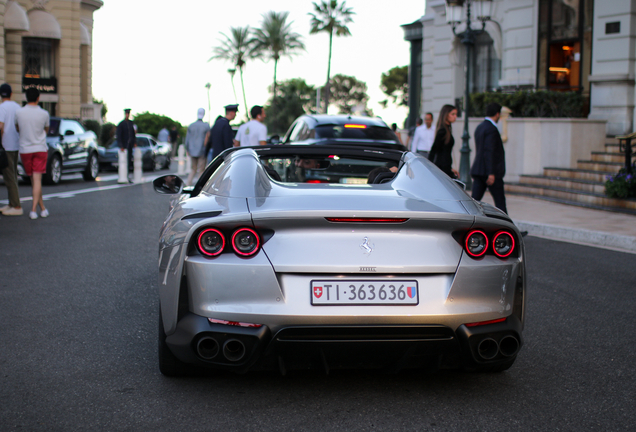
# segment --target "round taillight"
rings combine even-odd
[[[479,257],[485,254],[487,250],[488,246],[488,239],[486,235],[481,231],[476,230],[472,231],[467,235],[465,244],[466,250],[469,255],[473,257]]]
[[[234,232],[232,239],[232,244],[234,251],[238,254],[242,256],[249,256],[253,255],[257,252],[260,245],[259,235],[254,230],[247,228],[240,228]]]
[[[493,246],[494,252],[498,257],[503,258],[507,257],[512,254],[514,250],[515,244],[513,236],[510,233],[503,231],[497,233],[494,237],[493,242]]]
[[[209,256],[216,256],[220,254],[223,250],[225,246],[225,239],[222,233],[215,229],[210,228],[204,230],[199,234],[197,243],[199,251],[203,254]]]

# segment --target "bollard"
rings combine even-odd
[[[135,183],[141,183],[142,179],[142,150],[138,147],[133,148],[133,168],[134,166],[133,181]]]
[[[186,154],[185,147],[183,146],[179,146],[178,149],[178,158],[177,156],[178,164],[178,169],[177,174],[179,175],[183,175],[187,172],[186,169]]]
[[[120,149],[118,156],[118,183],[128,183],[128,164],[127,157],[128,153],[127,153],[126,149]]]
[[[185,174],[189,174],[191,172],[192,168],[192,158],[187,154],[185,155],[186,161]]]

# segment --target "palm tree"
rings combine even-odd
[[[329,85],[330,79],[330,72],[332,49],[332,43],[334,32],[336,36],[350,36],[351,33],[346,24],[353,22],[352,15],[356,13],[350,8],[346,8],[346,0],[339,5],[337,0],[322,0],[320,4],[313,2],[314,9],[314,13],[308,13],[312,17],[310,23],[311,27],[310,34],[315,34],[321,32],[327,32],[329,35],[329,51],[328,66],[325,96],[325,107],[324,112],[326,113],[328,108],[330,87]]]
[[[245,107],[246,117],[248,112],[243,80],[243,68],[248,60],[254,58],[255,54],[253,50],[253,42],[250,38],[250,28],[248,26],[244,27],[231,27],[231,37],[221,32],[225,39],[220,40],[221,44],[213,49],[214,54],[208,61],[215,59],[219,59],[231,62],[239,71],[241,81],[241,85]]]
[[[277,82],[276,80],[277,72],[277,64],[279,59],[283,56],[287,56],[291,58],[297,51],[306,49],[301,39],[301,35],[291,31],[291,25],[293,22],[287,23],[289,12],[278,12],[271,11],[263,15],[263,20],[260,28],[254,30],[253,35],[254,51],[260,56],[264,55],[274,60],[274,73],[273,94],[275,98]]]

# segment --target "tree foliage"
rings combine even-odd
[[[291,26],[292,22],[287,23],[289,12],[278,12],[271,11],[263,15],[263,20],[260,28],[253,30],[253,50],[256,56],[266,60],[270,59],[274,60],[274,76],[273,85],[274,89],[273,93],[276,94],[276,85],[277,67],[278,61],[281,57],[286,56],[290,58],[299,51],[305,49],[301,35],[292,31]]]
[[[99,137],[100,145],[106,147],[115,139],[116,125],[112,123],[106,123],[101,126],[101,129]]]
[[[276,92],[265,108],[266,112],[265,124],[267,125],[269,134],[277,134],[283,136],[296,118],[304,114],[315,112],[315,88],[307,84],[304,79],[296,78],[280,82],[276,88]],[[273,91],[273,84],[270,90]]]
[[[389,99],[399,106],[408,106],[408,66],[404,66],[402,67],[395,67],[391,69],[386,73],[382,73],[380,87],[384,94],[388,96],[387,100],[380,101],[381,105],[386,108]]]
[[[350,8],[346,7],[346,0],[339,4],[337,0],[322,0],[319,4],[313,1],[314,13],[308,13],[311,17],[310,24],[310,34],[314,34],[324,32],[329,34],[329,46],[328,67],[326,84],[324,113],[328,110],[330,91],[329,90],[331,80],[330,76],[330,72],[332,52],[332,43],[334,34],[337,36],[349,36],[352,34],[346,24],[353,22],[352,15],[356,14]]]
[[[247,104],[243,79],[243,69],[247,61],[256,57],[257,53],[254,49],[254,39],[250,38],[251,33],[250,26],[244,27],[231,27],[229,36],[221,32],[221,34],[225,39],[220,40],[220,45],[213,49],[213,55],[208,61],[215,59],[219,59],[229,62],[239,70],[241,85],[245,107],[243,111],[247,114],[249,109]]]
[[[367,84],[358,80],[354,77],[341,74],[336,74],[331,80],[330,85],[331,95],[335,104],[338,108],[340,113],[345,114],[351,114],[356,106],[363,105],[366,112],[366,105],[369,99],[367,92]]]
[[[99,122],[95,120],[88,119],[83,122],[83,126],[85,130],[89,130],[94,132],[97,138],[99,139],[101,131],[101,126]]]
[[[182,139],[185,137],[186,129],[179,122],[175,121],[169,117],[162,115],[147,112],[143,112],[134,117],[133,122],[137,125],[138,131],[136,132],[149,134],[156,137],[161,129],[166,126],[170,131],[175,124]]]

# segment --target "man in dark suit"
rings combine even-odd
[[[491,103],[486,108],[486,118],[475,130],[476,155],[470,172],[473,179],[472,197],[477,200],[481,200],[486,190],[489,190],[494,200],[496,207],[507,213],[506,202],[504,194],[505,154],[501,137],[496,125],[500,117],[501,106],[497,103]]]

